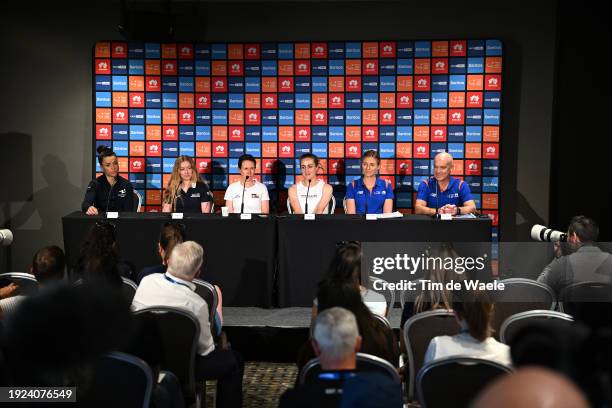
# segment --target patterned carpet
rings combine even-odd
[[[294,386],[297,373],[297,367],[293,364],[287,364],[263,362],[246,362],[243,384],[243,408],[276,408],[281,394],[287,389]],[[216,382],[207,382],[207,407],[214,407],[213,402],[213,398]]]

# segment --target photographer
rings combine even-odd
[[[596,244],[600,229],[595,221],[585,216],[574,216],[571,221],[568,230],[567,242],[561,242],[556,248],[556,258],[544,268],[537,280],[550,286],[558,295],[563,288],[573,283],[589,281],[608,283],[612,283],[612,255],[602,251]]]

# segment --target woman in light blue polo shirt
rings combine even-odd
[[[391,213],[393,209],[393,200],[394,196],[392,187],[390,182],[378,177],[378,172],[380,168],[380,157],[377,151],[373,150],[368,150],[361,157],[362,177],[347,184],[346,203],[346,214],[372,214]]]

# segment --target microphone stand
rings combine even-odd
[[[307,214],[308,212],[308,202],[309,190],[311,183],[312,180],[310,178],[308,181],[307,192],[305,200],[305,209],[304,213]]]
[[[439,212],[439,205],[438,198],[439,194],[438,189],[438,182],[434,177],[433,179],[435,183],[436,189],[436,209],[435,213],[432,218],[436,219],[440,219],[441,217],[440,213]]]
[[[240,213],[243,213],[244,211],[244,196],[246,188],[246,184],[249,178],[249,176],[247,175],[244,182],[243,187],[242,196],[241,209]]]

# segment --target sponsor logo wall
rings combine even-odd
[[[447,41],[308,42],[284,43],[146,43],[100,42],[95,45],[93,67],[95,120],[93,134],[95,145],[110,145],[119,156],[120,170],[143,195],[145,211],[160,210],[161,190],[167,181],[176,157],[183,154],[195,157],[197,168],[213,190],[223,190],[238,177],[237,160],[242,153],[249,153],[257,158],[257,178],[272,191],[285,190],[299,179],[299,156],[308,151],[321,157],[320,177],[333,185],[338,199],[342,199],[346,184],[360,176],[359,157],[364,150],[377,149],[382,157],[380,174],[395,187],[397,208],[408,213],[413,208],[418,184],[432,173],[433,158],[438,152],[448,151],[456,158],[453,174],[469,184],[480,210],[494,217],[497,226],[499,196],[502,78],[502,43],[497,40],[451,40]],[[93,156],[97,173],[101,169]]]

